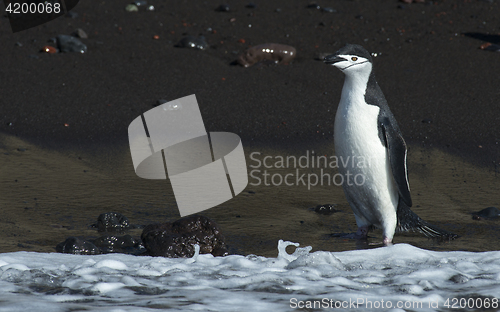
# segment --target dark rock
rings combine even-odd
[[[141,236],[144,245],[147,250],[149,255],[153,256],[176,257],[192,257],[194,254],[194,244],[200,245],[200,253],[205,254],[210,253],[215,256],[223,256],[228,254],[224,238],[215,222],[206,217],[197,215],[187,216],[172,223],[154,224],[147,225],[144,229]]]
[[[129,221],[126,217],[119,213],[112,212],[104,213],[99,215],[96,226],[100,232],[122,231],[129,227]]]
[[[176,44],[176,47],[189,48],[193,48],[197,49],[204,50],[209,47],[204,36],[195,37],[193,36],[187,36],[183,38]]]
[[[74,52],[85,53],[87,50],[87,46],[84,44],[78,39],[72,36],[66,35],[59,35],[56,37],[58,49],[62,52]]]
[[[425,119],[424,119],[420,122],[430,124],[432,123],[432,119],[427,118]]]
[[[216,11],[221,12],[229,12],[230,10],[230,9],[229,5],[225,4],[223,4],[219,5],[216,9]]]
[[[246,7],[247,8],[253,8],[251,9],[256,8],[256,4],[252,2],[251,2],[247,4]]]
[[[495,219],[499,217],[500,215],[500,210],[495,207],[489,207],[477,212],[476,212],[472,214],[472,218],[475,220],[490,219]]]
[[[94,245],[100,248],[102,253],[126,252],[126,249],[139,248],[140,242],[136,240],[130,235],[119,236],[113,235],[106,235],[98,238],[94,241]]]
[[[319,205],[314,208],[314,211],[317,213],[325,215],[330,215],[339,211],[334,208],[338,205],[334,204],[326,204],[324,205]]]
[[[56,251],[61,253],[65,253],[81,255],[93,255],[100,254],[99,249],[92,243],[76,237],[68,237],[65,241],[61,243],[56,246]]]

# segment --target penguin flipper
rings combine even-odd
[[[399,130],[392,125],[390,118],[380,118],[379,125],[380,129],[383,133],[383,138],[386,144],[386,146],[389,152],[388,154],[393,176],[397,186],[400,197],[408,207],[412,207],[412,202],[407,172],[407,146]]]
[[[397,210],[397,223],[396,232],[407,232],[411,231],[415,232],[419,232],[423,234],[427,237],[433,238],[438,237],[450,239],[458,238],[458,235],[455,234],[442,229],[427,222],[422,219],[416,214],[400,199],[400,201]]]

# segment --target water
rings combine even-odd
[[[83,256],[51,253],[17,252],[0,254],[0,311],[72,311],[76,310],[99,311],[158,311],[158,309],[180,311],[319,311],[320,307],[344,305],[345,311],[355,311],[361,308],[384,311],[395,309],[398,305],[407,311],[446,311],[445,303],[454,304],[453,298],[463,298],[469,300],[469,305],[490,303],[492,307],[497,307],[500,296],[500,252],[444,252],[428,251],[406,244],[401,244],[373,249],[338,252],[310,251],[311,247],[297,248],[290,254],[284,249],[293,243],[278,241],[278,257],[247,256],[233,255],[222,257],[196,254],[193,258],[142,257],[120,254],[112,254],[93,256]],[[313,307],[315,301],[317,309],[299,309],[309,304]]]

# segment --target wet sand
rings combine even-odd
[[[423,248],[442,250],[493,250],[500,221],[473,221],[470,213],[491,206],[500,207],[500,116],[498,106],[500,79],[498,75],[499,54],[480,50],[479,46],[486,41],[500,42],[498,23],[499,2],[482,1],[435,1],[431,3],[406,5],[400,10],[398,1],[342,1],[319,5],[335,7],[339,13],[328,13],[306,8],[307,3],[283,1],[257,3],[256,9],[245,8],[246,1],[230,2],[231,12],[216,12],[217,0],[195,4],[169,1],[158,4],[155,12],[127,13],[122,2],[81,3],[75,8],[78,18],[60,18],[50,23],[13,35],[6,17],[0,20],[1,113],[0,118],[0,200],[2,211],[0,222],[0,252],[26,250],[50,252],[68,236],[97,236],[89,227],[101,212],[116,211],[125,214],[132,223],[141,224],[179,218],[169,181],[150,181],[135,177],[128,149],[127,127],[134,118],[153,107],[158,99],[171,100],[196,93],[207,131],[232,131],[241,137],[247,157],[254,151],[276,155],[303,155],[307,149],[333,155],[333,122],[344,78],[339,71],[313,59],[320,53],[334,52],[348,42],[361,44],[378,55],[374,60],[378,81],[410,147],[409,162],[414,211],[424,219],[463,236],[457,241],[439,244],[416,234],[396,236],[395,242],[408,242]],[[340,187],[248,187],[239,197],[203,213],[220,224],[234,253],[275,255],[277,239],[292,240],[319,250],[346,250],[363,247],[352,241],[329,237],[333,233],[355,231],[355,221]],[[288,44],[297,48],[298,57],[289,65],[243,67],[231,65],[237,55],[248,47],[267,42]],[[51,36],[72,33],[78,27],[89,33],[87,54],[38,54]],[[175,48],[175,44],[185,35],[205,35],[211,47],[205,51]],[[336,203],[342,212],[329,216],[318,215],[308,209],[324,203]],[[370,241],[381,240],[380,232],[375,231]]]
[[[71,236],[98,237],[97,230],[90,228],[100,213],[111,211],[119,212],[127,216],[131,224],[145,224],[161,221],[172,221],[180,217],[169,181],[141,179],[135,175],[127,145],[119,147],[107,157],[71,152],[62,153],[47,149],[43,149],[14,137],[2,136],[2,171],[0,175],[2,186],[1,204],[3,208],[0,249],[5,252],[23,250],[53,252],[56,244]],[[289,184],[296,184],[296,169],[302,174],[322,175],[321,169],[333,176],[337,170],[326,168],[252,168],[265,156],[301,157],[314,151],[316,155],[332,155],[332,148],[327,144],[323,146],[306,146],[302,149],[272,149],[259,146],[245,146],[248,170],[262,170],[253,172],[246,189],[234,199],[202,213],[218,222],[227,240],[231,253],[275,256],[277,240],[282,239],[312,246],[314,250],[326,250],[337,251],[378,247],[331,236],[336,233],[349,233],[356,230],[355,220],[340,186],[326,184],[308,187],[301,183],[293,186],[273,185],[270,177],[267,186],[252,177],[263,178],[264,169],[270,176],[292,174]],[[499,175],[492,170],[475,166],[458,157],[433,149],[410,146],[409,158],[410,178],[414,204],[413,210],[423,219],[462,236],[455,241],[443,242],[428,239],[420,234],[397,234],[393,241],[409,243],[422,248],[437,250],[459,250],[478,251],[495,250],[500,234],[500,220],[473,221],[470,213],[489,206],[500,206],[500,199],[498,195]],[[327,216],[318,214],[310,208],[326,203],[335,204],[340,212]],[[370,233],[369,243],[379,243],[382,238],[380,229]],[[132,236],[139,237],[141,230],[131,230]],[[275,185],[280,182],[276,176]]]

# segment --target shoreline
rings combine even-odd
[[[1,153],[7,157],[11,169],[0,173],[3,183],[0,192],[0,202],[5,207],[3,227],[0,233],[2,251],[32,250],[50,252],[55,251],[55,246],[69,236],[97,237],[98,233],[89,227],[102,212],[114,211],[122,213],[134,224],[148,224],[157,221],[173,221],[180,217],[169,181],[143,179],[136,177],[127,145],[94,155],[75,152],[59,152],[39,147],[13,137],[2,136]],[[249,184],[243,192],[228,202],[200,213],[216,221],[224,234],[232,253],[272,255],[277,239],[290,240],[313,246],[314,250],[338,251],[365,248],[350,240],[345,241],[331,236],[332,233],[353,232],[356,228],[354,218],[340,186],[318,185],[309,188],[303,185],[257,186]],[[471,213],[489,206],[500,206],[500,201],[496,194],[499,177],[490,170],[472,165],[461,158],[434,150],[424,149],[412,146],[409,153],[409,177],[415,204],[412,210],[425,220],[461,235],[460,239],[443,245],[416,234],[396,234],[395,243],[409,243],[420,248],[435,250],[460,250],[479,251],[494,250],[490,239],[499,233],[500,227],[493,221],[473,221]],[[259,152],[263,155],[302,156],[304,151],[287,149],[244,147],[250,174],[250,152]],[[328,216],[319,215],[310,209],[322,204],[336,204],[341,212]],[[269,173],[284,176],[294,172],[293,168],[269,168]],[[317,174],[319,168],[307,168],[300,173]],[[369,233],[371,242],[380,236],[380,230]],[[134,238],[140,236],[140,230],[132,230]],[[25,151],[17,150],[21,145]]]

